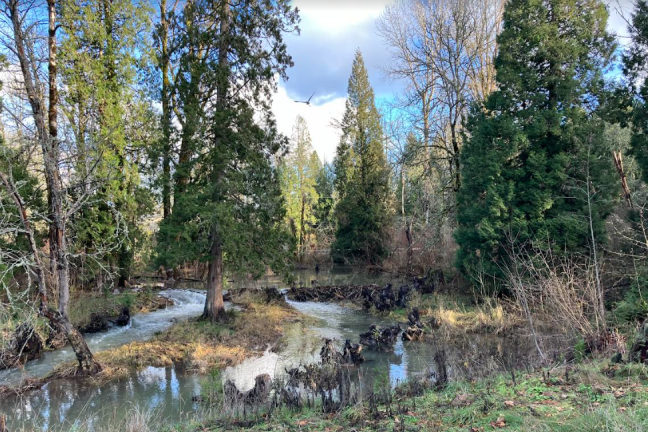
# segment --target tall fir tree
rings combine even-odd
[[[339,199],[335,212],[337,223],[336,239],[331,249],[332,256],[335,261],[355,261],[376,262],[386,255],[387,251],[388,230],[392,215],[389,184],[389,171],[383,146],[383,135],[380,123],[380,117],[375,104],[374,92],[369,82],[368,75],[361,52],[357,51],[353,62],[352,71],[348,85],[348,95],[344,116],[341,123],[342,135],[334,163],[336,180],[335,184]]]
[[[287,217],[290,224],[296,241],[299,261],[303,258],[316,222],[314,210],[319,198],[316,188],[318,177],[322,167],[318,157],[312,146],[312,142],[306,121],[299,115],[293,128],[292,145],[290,152],[282,161],[279,168],[283,195],[286,203]]]
[[[573,251],[590,247],[591,235],[589,221],[596,237],[603,238],[605,217],[610,213],[615,192],[612,162],[603,139],[604,122],[597,117],[596,108],[602,93],[603,75],[614,49],[613,39],[606,33],[607,9],[600,0],[510,0],[504,12],[504,28],[498,39],[499,51],[496,61],[498,90],[487,99],[485,106],[474,109],[468,123],[470,136],[462,152],[462,185],[458,198],[458,228],[455,234],[459,247],[457,265],[465,274],[480,271],[500,277],[507,258],[509,241],[541,247],[552,245],[558,251]]]
[[[624,73],[628,80],[630,89],[635,98],[632,115],[633,134],[631,140],[631,152],[641,168],[643,180],[648,183],[648,86],[645,77],[648,72],[648,0],[639,0],[632,15],[629,30],[631,42],[623,57]]]

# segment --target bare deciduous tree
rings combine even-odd
[[[33,267],[37,280],[41,314],[48,318],[54,329],[63,332],[76,354],[80,373],[91,374],[101,370],[80,333],[71,323],[69,317],[70,287],[70,270],[67,231],[68,219],[83,205],[89,194],[84,194],[73,203],[68,201],[68,194],[61,171],[62,159],[58,128],[57,45],[57,6],[55,0],[47,0],[46,5],[18,0],[3,0],[2,9],[11,30],[4,41],[4,46],[10,55],[10,60],[18,63],[25,94],[28,100],[32,122],[35,127],[31,138],[39,145],[42,155],[41,169],[44,176],[47,193],[48,213],[45,218],[49,228],[49,270],[43,259],[35,241],[33,228],[22,196],[12,179],[11,171],[1,175],[2,185],[13,200],[20,217],[23,232],[28,238]],[[58,311],[50,306],[48,292],[58,292]],[[46,37],[39,33],[44,20],[47,26]],[[51,277],[46,277],[48,270]],[[48,289],[47,283],[53,285]]]

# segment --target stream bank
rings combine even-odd
[[[256,376],[266,374],[276,381],[283,379],[287,369],[318,361],[324,338],[334,340],[339,349],[347,338],[354,342],[373,325],[387,326],[406,322],[405,317],[397,314],[375,315],[342,304],[288,301],[288,307],[278,304],[258,305],[259,299],[236,298],[243,308],[227,326],[212,326],[186,319],[201,315],[205,299],[204,291],[174,289],[162,292],[173,299],[175,306],[134,317],[130,327],[87,336],[90,346],[102,361],[114,365],[103,379],[49,381],[38,390],[17,397],[5,398],[0,404],[0,413],[7,415],[12,432],[23,430],[65,430],[92,424],[87,430],[99,430],[110,427],[134,412],[151,416],[151,430],[160,430],[161,426],[210,417],[206,406],[191,400],[209,388],[210,378],[205,373],[220,368],[219,380],[232,380],[240,391],[252,389]],[[511,367],[520,368],[535,367],[538,363],[528,336],[523,334],[505,337],[491,334],[458,334],[449,336],[442,332],[430,333],[427,342],[405,342],[398,338],[392,350],[384,352],[369,350],[362,351],[366,360],[353,373],[370,383],[378,378],[394,386],[435,371],[435,355],[442,350],[447,356],[450,380],[474,380]],[[54,353],[49,353],[48,370],[41,360],[28,363],[23,371],[18,371],[18,379],[42,375],[72,357],[51,357]],[[559,353],[563,346],[550,335],[546,335],[544,343]],[[384,284],[385,280],[373,280],[351,273],[354,282]],[[344,283],[345,278],[321,273],[319,277]],[[245,282],[230,288],[232,292],[249,284]],[[10,377],[0,374],[0,380],[7,381]],[[267,350],[268,344],[273,342],[275,349]]]

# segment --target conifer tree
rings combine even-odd
[[[297,244],[298,258],[302,258],[315,221],[314,207],[317,203],[319,198],[316,188],[317,180],[322,167],[317,154],[314,150],[306,121],[298,115],[293,129],[292,146],[291,150],[280,166],[282,189],[283,195],[286,203],[287,217],[291,226],[294,226],[294,236]]]
[[[96,253],[98,247],[111,252],[102,254],[105,261],[101,266],[110,267],[119,277],[119,285],[123,287],[128,279],[138,237],[138,223],[142,208],[147,208],[146,190],[141,187],[136,159],[151,142],[149,133],[156,127],[148,102],[138,90],[138,80],[148,48],[148,7],[126,0],[92,0],[85,2],[63,0],[59,2],[61,24],[60,73],[63,84],[60,94],[61,104],[80,154],[77,181],[83,181],[92,167],[101,186],[91,201],[76,215],[71,227],[78,248],[90,253]],[[88,272],[87,279],[98,276],[93,272]]]
[[[348,95],[344,116],[341,124],[342,136],[337,151],[335,163],[336,189],[340,200],[335,209],[337,225],[336,238],[331,250],[334,260],[339,261],[359,260],[370,262],[378,260],[386,254],[387,232],[391,218],[389,179],[389,172],[383,147],[383,137],[378,110],[375,105],[374,95],[361,53],[357,50],[348,85]]]
[[[631,38],[631,43],[623,58],[624,71],[633,94],[636,98],[632,115],[633,133],[631,141],[631,153],[635,158],[641,168],[644,181],[648,183],[648,86],[645,79],[648,68],[648,0],[639,0],[632,15],[629,30]]]
[[[612,162],[603,142],[604,122],[598,118],[595,109],[600,98],[604,72],[614,48],[613,40],[606,32],[607,10],[600,0],[510,0],[506,6],[503,31],[498,39],[499,53],[496,62],[498,90],[489,97],[484,107],[474,109],[468,124],[470,137],[462,152],[462,185],[458,198],[458,228],[455,235],[460,248],[457,259],[458,267],[466,273],[480,270],[492,275],[500,275],[507,255],[507,242],[545,247],[552,245],[559,251],[572,251],[591,247],[588,201],[591,205],[592,229],[598,238],[603,237],[605,217],[609,214],[615,193]]]
[[[270,162],[285,150],[288,141],[277,130],[269,102],[276,87],[276,75],[286,78],[285,70],[293,63],[283,39],[284,33],[293,31],[298,21],[297,11],[285,0],[262,2],[245,1],[234,3],[224,0],[213,1],[197,0],[187,4],[178,20],[179,25],[175,49],[179,70],[175,84],[182,127],[180,149],[175,175],[174,199],[172,213],[161,223],[158,238],[158,259],[161,263],[175,265],[197,260],[208,263],[207,297],[203,317],[215,321],[224,319],[223,280],[226,269],[233,274],[263,275],[268,265],[276,271],[284,270],[286,259],[292,252],[284,223],[285,211],[276,169]]]

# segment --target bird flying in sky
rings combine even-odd
[[[311,95],[307,101],[304,101],[294,100],[294,102],[301,103],[303,103],[307,105],[310,105],[311,100],[313,96],[315,93],[314,91],[312,95]]]

